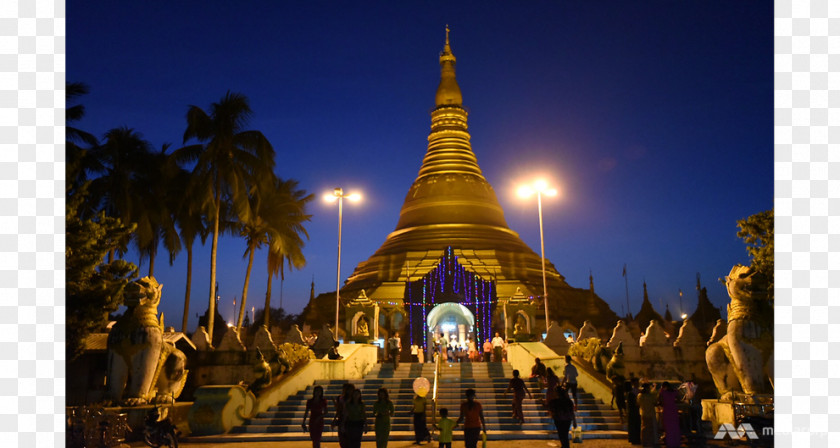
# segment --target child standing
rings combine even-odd
[[[441,408],[439,412],[441,419],[433,425],[439,432],[438,440],[439,442],[439,448],[451,448],[452,444],[452,437],[453,429],[458,425],[455,421],[448,418],[448,408]]]

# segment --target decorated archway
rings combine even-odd
[[[475,321],[475,317],[469,309],[459,303],[449,302],[437,305],[428,313],[426,320],[426,327],[431,337],[438,335],[443,335],[447,341],[454,339],[457,344],[465,345],[467,340],[474,339]]]
[[[496,303],[496,295],[495,282],[470,271],[460,264],[451,247],[448,247],[437,265],[421,278],[406,284],[404,303],[408,321],[406,325],[411,343],[430,348],[429,339],[432,330],[441,323],[440,319],[447,317],[452,320],[463,319],[462,325],[470,325],[470,334],[477,342],[491,337],[493,330],[492,318]]]
[[[428,314],[426,320],[427,327],[431,332],[436,327],[447,322],[451,319],[462,324],[467,324],[471,326],[475,326],[475,317],[468,308],[458,303],[450,302],[448,303],[443,303],[434,307]]]

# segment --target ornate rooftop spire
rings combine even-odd
[[[664,318],[654,309],[649,299],[646,283],[647,282],[643,280],[644,293],[642,306],[635,318],[642,329],[646,328],[651,320],[656,320],[662,323]]]
[[[460,89],[455,78],[455,67],[456,59],[451,50],[449,39],[449,28],[447,24],[446,29],[446,37],[444,49],[440,54],[439,62],[441,67],[441,80],[436,93],[436,107],[447,106],[462,106],[462,97]]]

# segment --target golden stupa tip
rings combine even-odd
[[[441,82],[438,87],[436,95],[436,106],[449,105],[461,105],[462,99],[460,89],[455,78],[455,65],[456,59],[450,47],[449,35],[450,29],[447,23],[445,28],[446,32],[446,37],[444,49],[440,54],[439,60],[441,67]]]

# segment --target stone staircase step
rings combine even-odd
[[[232,442],[234,441],[243,443],[258,442],[309,441],[309,434],[305,433],[298,427],[296,431],[284,433],[238,433],[234,435],[227,435],[192,437],[183,438],[182,441],[190,443],[202,443],[207,444]],[[501,440],[522,440],[544,439],[548,436],[554,436],[554,433],[548,434],[543,430],[536,431],[524,430],[499,431],[489,430],[488,441]],[[583,431],[582,436],[584,440],[601,439],[627,439],[626,431],[606,430],[597,430],[593,431]],[[392,430],[388,440],[403,441],[414,440],[414,431],[398,431]],[[336,431],[328,432],[324,431],[322,442],[338,442]],[[372,430],[363,436],[363,440],[368,442],[376,440]],[[453,440],[463,441],[463,432],[456,430],[453,434]],[[432,448],[438,446],[434,436],[432,444],[424,444],[420,447]]]
[[[450,409],[450,416],[457,416],[464,390],[472,387],[483,406],[491,440],[497,437],[507,439],[543,437],[553,435],[556,430],[543,405],[543,392],[536,381],[528,379],[527,384],[535,398],[523,401],[524,424],[520,424],[511,417],[511,394],[504,394],[513,370],[508,363],[457,363],[443,365],[437,394],[437,408],[446,407]],[[431,363],[423,364],[401,363],[397,370],[390,364],[377,364],[364,379],[349,381],[362,391],[362,398],[369,408],[376,399],[378,388],[386,387],[395,406],[391,435],[391,440],[413,440],[413,420],[411,416],[413,393],[412,382],[421,375],[432,381],[435,367]],[[344,380],[318,380],[312,385],[254,417],[232,431],[250,440],[308,440],[308,434],[301,432],[300,422],[303,418],[306,400],[311,398],[314,385],[322,386],[330,402],[327,423],[330,419],[333,398],[339,396]],[[608,438],[627,437],[617,413],[585,391],[579,390],[577,421],[583,429],[585,438]],[[323,441],[336,441],[335,432],[326,427]],[[374,440],[372,431],[365,436],[365,440]],[[462,434],[456,434],[456,440],[462,440]],[[189,438],[203,441],[208,438]]]

